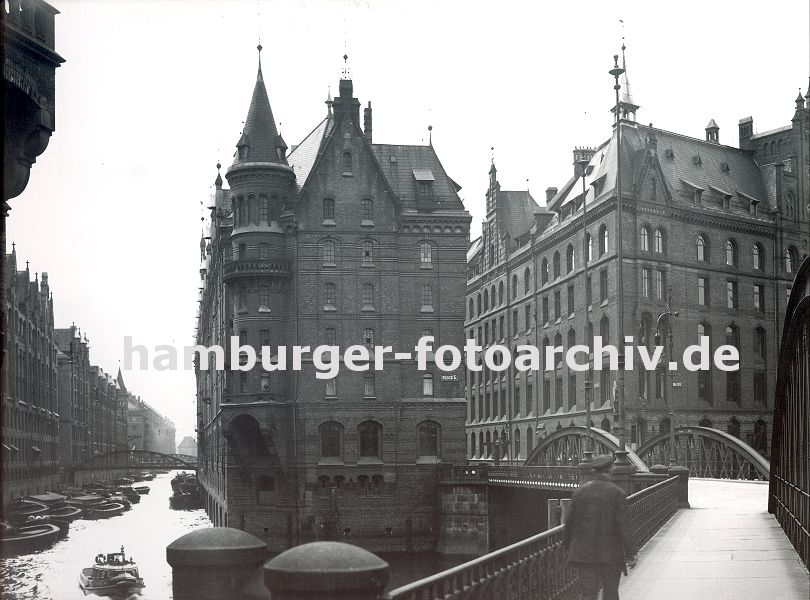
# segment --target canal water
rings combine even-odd
[[[139,600],[172,600],[171,569],[166,561],[165,547],[180,536],[193,530],[211,526],[204,510],[178,511],[169,508],[172,473],[155,476],[154,481],[139,483],[151,487],[149,494],[141,496],[141,501],[121,516],[100,520],[78,520],[71,523],[69,535],[49,549],[33,554],[10,558],[0,559],[0,597],[4,600],[78,600],[86,598],[77,583],[81,569],[91,566],[97,553],[117,552],[123,544],[127,554],[134,557],[146,586]],[[389,590],[462,562],[465,558],[423,554],[414,556],[388,555],[382,556],[391,566]]]

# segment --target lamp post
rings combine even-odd
[[[671,318],[679,316],[679,311],[671,311],[671,302],[672,298],[671,287],[668,291],[668,296],[666,306],[666,311],[660,314],[657,319],[656,326],[656,334],[654,340],[656,346],[660,346],[662,335],[662,321],[666,318],[667,342],[667,357],[670,361],[673,355],[672,342],[672,325]],[[665,369],[664,378],[665,402],[668,402],[670,408],[669,417],[669,466],[672,467],[676,465],[676,450],[674,428],[674,394],[666,383],[667,362],[662,359],[661,366]],[[670,383],[672,383],[672,376],[670,376]]]
[[[588,271],[590,258],[589,253],[590,246],[588,242],[587,227],[587,204],[586,200],[587,190],[586,183],[587,167],[594,152],[587,148],[576,148],[574,152],[574,163],[577,168],[582,181],[582,199],[583,211],[582,220],[583,242],[583,269],[584,285],[586,289],[585,296],[585,314],[586,318],[584,338],[589,349],[588,368],[585,374],[584,390],[586,411],[586,436],[582,454],[584,462],[590,462],[594,457],[591,424],[592,378],[592,357],[591,348],[592,340],[587,340],[590,329],[589,310],[589,288]]]
[[[621,87],[619,83],[619,77],[626,71],[618,66],[618,53],[614,58],[614,66],[608,73],[614,77],[616,144],[617,148],[616,157],[617,172],[616,177],[616,194],[617,202],[616,225],[617,267],[617,295],[618,329],[617,333],[619,342],[617,383],[618,409],[615,413],[614,429],[618,430],[619,449],[616,453],[616,463],[628,467],[626,444],[624,393],[624,375],[625,357],[623,348],[625,343],[624,336],[623,267],[623,249],[622,232],[623,222],[621,172],[621,151],[620,104],[619,91]]]

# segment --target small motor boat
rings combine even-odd
[[[42,503],[28,500],[19,500],[5,507],[3,513],[6,520],[13,525],[19,525],[25,522],[29,516],[40,515],[44,515],[49,511],[48,506]]]
[[[116,502],[104,502],[104,503],[83,509],[88,519],[96,519],[109,518],[115,516],[121,516],[126,509],[124,505]]]
[[[48,515],[59,520],[70,522],[81,517],[82,515],[82,509],[78,507],[66,505],[64,507],[58,508],[53,508],[49,510]]]
[[[149,494],[150,490],[149,486],[135,486],[131,489],[133,489],[140,495],[145,495]]]
[[[79,586],[86,595],[94,594],[100,596],[109,596],[119,598],[126,598],[135,593],[139,593],[145,586],[143,580],[139,575],[138,568],[132,558],[127,559],[123,545],[119,553],[98,554],[95,558],[95,564],[91,567],[82,569],[79,579]]]
[[[58,519],[48,515],[43,516],[39,515],[35,515],[27,518],[25,525],[29,526],[45,524],[52,524],[58,526],[60,531],[59,540],[67,536],[69,532],[70,522],[65,520]]]

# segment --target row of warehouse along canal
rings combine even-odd
[[[166,560],[165,547],[179,537],[194,530],[212,526],[205,512],[186,491],[191,489],[193,481],[184,482],[185,473],[159,473],[152,480],[134,483],[132,487],[121,488],[133,495],[133,488],[141,490],[128,510],[119,510],[114,505],[124,501],[116,492],[102,504],[94,503],[90,497],[109,496],[112,490],[93,489],[62,491],[73,495],[68,506],[81,506],[84,514],[69,523],[69,528],[48,542],[13,548],[11,544],[3,543],[3,556],[0,561],[0,597],[4,600],[78,600],[86,597],[80,584],[88,588],[98,584],[113,584],[112,588],[87,589],[93,596],[146,600],[168,600],[172,598],[172,572]],[[412,555],[400,554],[382,555],[390,566],[390,589],[463,562],[464,558],[429,553]],[[19,514],[32,508],[31,502],[4,508],[4,518],[16,524],[18,529],[3,527],[3,539],[10,540],[24,528],[35,533],[38,526],[43,532],[60,522],[59,517],[49,520],[38,515],[27,518]],[[71,513],[65,502],[57,502],[48,512],[53,515]],[[32,499],[48,500],[47,494]],[[7,518],[16,512],[16,518]]]

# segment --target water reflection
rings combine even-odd
[[[103,520],[76,520],[71,525],[68,537],[46,550],[33,554],[10,558],[0,559],[0,585],[3,599],[12,600],[34,599],[43,600],[78,600],[86,598],[77,583],[81,569],[92,565],[96,554],[115,552],[124,544],[128,555],[134,558],[145,583],[144,595],[132,597],[142,600],[165,600],[171,598],[171,569],[165,559],[165,547],[176,538],[195,529],[211,526],[203,510],[177,511],[169,509],[169,498],[172,492],[170,482],[175,473],[157,475],[154,480],[142,484],[151,487],[150,493],[141,497],[141,501],[121,516]]]

